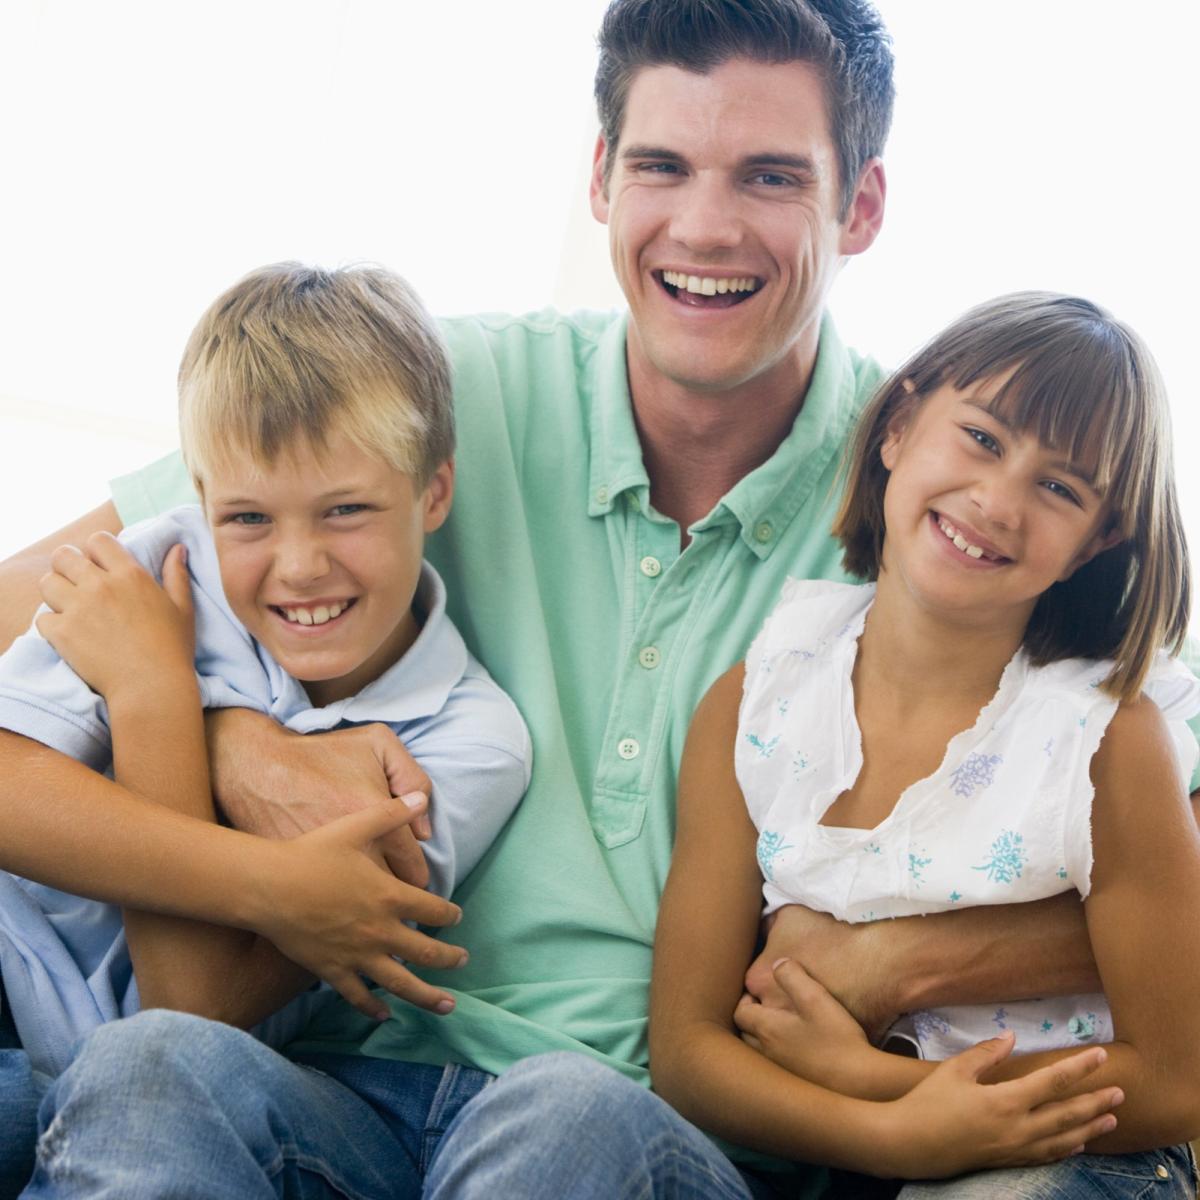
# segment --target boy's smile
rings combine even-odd
[[[257,464],[249,454],[235,451],[204,480],[205,511],[213,532],[226,597],[237,618],[286,672],[303,683],[314,703],[322,706],[356,693],[393,665],[415,640],[419,627],[411,608],[420,573],[425,534],[440,526],[449,508],[453,479],[452,464],[444,464],[420,492],[411,477],[361,450],[344,437],[336,434],[320,452],[302,441],[292,445],[272,465]]]

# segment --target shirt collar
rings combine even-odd
[[[787,527],[844,446],[857,411],[857,376],[849,355],[839,339],[829,314],[824,314],[814,371],[803,404],[790,432],[770,459],[740,480],[693,529],[697,531],[737,521],[743,541],[760,560],[769,556]],[[592,517],[607,515],[621,492],[640,489],[643,505],[648,499],[649,483],[633,418],[625,355],[628,314],[605,331],[598,352],[593,384],[588,512]]]
[[[426,561],[422,567],[414,603],[416,608],[425,614],[425,620],[415,642],[395,664],[355,695],[321,708],[308,708],[291,714],[286,721],[287,727],[298,732],[310,732],[329,729],[343,722],[362,723],[377,721],[395,725],[433,715],[440,711],[467,668],[468,656],[465,643],[446,614],[446,590],[438,573]]]

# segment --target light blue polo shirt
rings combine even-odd
[[[204,707],[247,707],[265,713],[293,732],[306,733],[380,721],[394,729],[433,782],[431,839],[423,844],[434,891],[449,896],[469,875],[521,799],[529,779],[530,741],[519,711],[470,654],[445,610],[445,590],[435,569],[424,565],[415,602],[426,618],[415,642],[398,662],[355,695],[324,707],[314,707],[300,683],[285,673],[239,622],[224,597],[214,545],[199,507],[189,505],[127,528],[120,540],[158,579],[168,549],[179,541],[186,546],[196,617],[196,667]],[[36,1071],[53,1076],[66,1066],[76,1039],[98,1024],[138,1011],[139,1004],[118,908],[72,895],[0,872],[0,971],[21,1041]],[[33,628],[0,657],[0,726],[40,742],[103,772],[111,765],[111,741],[105,705]],[[257,1030],[274,1045],[291,1039],[326,996],[309,991]]]

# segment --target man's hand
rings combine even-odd
[[[51,570],[38,581],[41,595],[51,610],[38,616],[36,623],[39,631],[67,663],[93,689],[112,704],[122,688],[134,695],[144,695],[149,687],[181,676],[193,677],[194,620],[185,549],[180,544],[171,548],[163,564],[162,587],[110,533],[100,532],[89,536],[82,551],[71,544],[58,547],[51,556]]]
[[[799,905],[787,905],[773,915],[765,947],[748,969],[745,979],[746,991],[763,1005],[777,1009],[791,1007],[791,1000],[774,973],[773,964],[786,957],[801,965],[862,1028],[871,1042],[876,1042],[899,1015],[886,989],[889,977],[888,962],[880,956],[886,949],[886,939],[877,936],[879,927],[890,923],[884,922],[851,925]]]
[[[304,736],[291,733],[263,715],[243,709],[222,709],[206,714],[214,794],[225,816],[238,829],[275,839],[290,838],[315,830],[334,820],[396,797],[411,799],[416,792],[428,798],[432,782],[388,726],[376,724]],[[431,835],[428,811],[422,810],[412,823],[389,831],[378,843],[383,859],[397,878],[419,889],[428,886],[429,871],[418,841]]]
[[[843,1094],[859,1095],[858,1077],[867,1070],[877,1052],[872,1049],[861,1026],[847,1010],[797,962],[782,959],[773,966],[774,985],[762,1003],[747,993],[734,1011],[734,1021],[744,1040],[782,1068],[807,1080]]]

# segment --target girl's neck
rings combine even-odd
[[[994,695],[1004,670],[1022,643],[1025,627],[988,620],[984,614],[966,614],[953,617],[930,611],[917,603],[901,582],[884,573],[880,574],[876,595],[861,638],[855,674],[856,687],[870,688],[876,696],[890,692],[907,712],[922,705],[923,698],[940,705],[959,699],[981,706]]]

